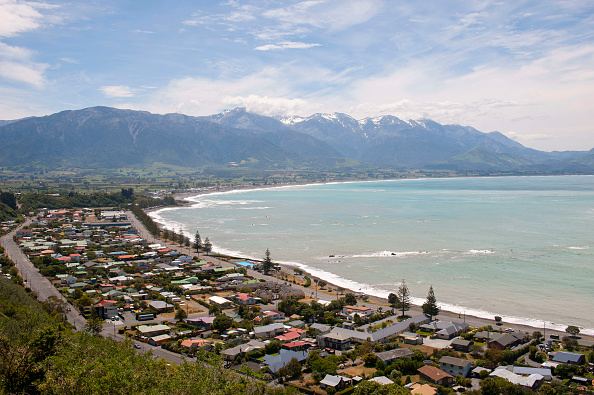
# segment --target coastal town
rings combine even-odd
[[[77,330],[132,343],[138,353],[150,353],[171,363],[199,363],[214,355],[222,360],[225,368],[273,386],[287,386],[307,394],[372,393],[383,386],[418,395],[446,394],[479,391],[484,394],[515,393],[592,393],[594,376],[594,341],[572,325],[563,333],[507,324],[497,317],[490,321],[439,312],[433,297],[420,309],[408,304],[405,283],[389,301],[349,291],[309,276],[300,269],[273,264],[269,254],[261,261],[215,255],[197,234],[193,241],[172,232],[167,238],[153,236],[133,212],[110,208],[40,209],[20,225],[10,221],[2,223],[4,252],[17,266],[2,266],[3,277],[29,287],[41,299],[52,300],[57,311],[72,323]]]

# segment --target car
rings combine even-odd
[[[135,343],[133,344],[135,345],[133,345],[135,349],[141,349],[141,346],[139,344]]]
[[[67,307],[67,311],[70,312],[71,310],[71,308],[69,307]]]
[[[511,333],[514,332],[514,329],[512,328],[507,328],[506,327],[505,332]]]

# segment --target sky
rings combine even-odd
[[[359,0],[255,1],[177,0],[26,1],[0,0],[0,119],[9,120],[101,105],[162,113],[176,112],[191,115],[209,115],[240,106],[258,114],[283,116],[341,112],[359,119],[392,114],[402,119],[431,119],[440,123],[472,126],[483,132],[498,131],[531,148],[542,150],[591,150],[594,145],[594,3],[590,0],[529,1],[393,0]]]

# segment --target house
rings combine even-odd
[[[455,338],[450,344],[450,346],[453,350],[467,353],[470,352],[470,347],[475,343],[472,341],[466,340],[459,338]]]
[[[289,342],[293,341],[300,340],[304,337],[307,332],[308,331],[298,328],[291,328],[289,331],[284,334],[275,337],[275,339],[280,341],[283,342]]]
[[[386,377],[384,376],[381,376],[370,379],[369,381],[372,381],[377,383],[381,385],[385,385],[394,384],[394,382]]]
[[[355,313],[356,314],[363,318],[370,317],[373,313],[373,309],[369,307],[349,306],[344,306],[343,309],[343,314],[347,315],[350,319],[354,318]]]
[[[308,357],[308,353],[304,351],[299,352],[283,349],[281,349],[277,355],[267,355],[263,357],[263,362],[266,367],[271,373],[275,373],[281,368],[285,366],[290,362],[292,358],[296,358],[301,364]]]
[[[149,338],[148,343],[153,346],[157,346],[162,344],[171,340],[171,336],[167,334],[162,334],[164,335],[160,335]]]
[[[412,383],[411,384],[407,386],[410,390],[412,395],[435,395],[437,392],[436,388],[433,387],[428,384]]]
[[[546,381],[552,381],[552,373],[550,368],[537,368],[529,367],[513,366],[513,373],[518,375],[525,376],[529,376],[533,374],[538,374],[544,377]]]
[[[213,321],[214,321],[215,317],[198,317],[196,318],[189,318],[185,319],[185,323],[196,327],[200,329],[206,330],[210,329]]]
[[[237,356],[243,356],[250,351],[255,350],[261,349],[265,348],[265,343],[260,341],[254,340],[250,340],[248,343],[242,344],[232,348],[227,349],[222,352],[226,360],[235,360]]]
[[[209,303],[213,304],[222,309],[228,308],[232,306],[232,302],[224,298],[217,296],[213,296],[209,298]]]
[[[472,362],[467,360],[448,356],[442,356],[439,361],[440,369],[449,374],[455,376],[468,377],[472,367]]]
[[[276,324],[271,324],[263,326],[253,328],[254,337],[266,339],[267,338],[271,338],[283,333],[284,333],[284,325],[281,323],[274,323]]]
[[[332,328],[331,326],[323,324],[315,323],[311,325],[310,328],[316,331],[321,333],[325,333],[329,332]]]
[[[268,310],[270,311],[266,311],[262,312],[262,317],[265,318],[269,318],[273,320],[284,320],[285,318],[285,314],[282,312],[274,310]]]
[[[171,304],[161,301],[155,300],[157,301],[152,301],[149,303],[149,307],[159,312],[166,312],[172,310],[174,306]]]
[[[448,340],[460,335],[462,333],[467,331],[469,327],[468,323],[463,322],[461,323],[457,322],[439,321],[432,321],[434,322],[427,323],[420,326],[420,329],[427,332],[433,332],[437,338],[444,339]]]
[[[335,332],[331,332],[329,333],[317,336],[317,343],[320,348],[328,348],[342,351],[347,350],[351,348],[351,337],[347,334]]]
[[[585,363],[585,358],[584,354],[575,353],[564,351],[557,351],[559,352],[549,354],[549,355],[553,354],[552,357],[552,361],[564,364],[576,364],[580,365]]]
[[[211,348],[211,342],[207,340],[201,339],[187,339],[187,340],[182,341],[181,346],[189,351],[194,351],[201,348],[208,350]]]
[[[423,339],[419,334],[410,332],[404,332],[399,335],[399,337],[405,344],[416,345],[423,344]]]
[[[487,346],[489,349],[502,350],[513,347],[517,345],[522,344],[524,340],[524,335],[520,334],[510,333],[504,334],[493,334],[492,339],[488,342]]]
[[[316,347],[316,344],[314,343],[309,342],[301,340],[297,341],[283,344],[281,347],[289,350],[298,351],[303,351],[308,350],[311,348]]]
[[[166,325],[158,324],[160,325],[140,325],[137,327],[137,331],[143,336],[148,337],[152,337],[164,334],[169,332],[170,331],[170,327]]]
[[[352,384],[352,379],[341,376],[336,375],[331,375],[327,374],[319,383],[320,387],[325,390],[326,388],[331,387],[337,390],[341,390],[346,388]]]
[[[425,365],[417,370],[419,372],[421,380],[423,380],[446,387],[451,386],[454,382],[454,377],[438,368],[429,365]]]
[[[236,303],[243,305],[254,305],[260,302],[260,298],[258,298],[254,297],[247,293],[238,293],[235,297],[235,298]]]
[[[406,357],[411,358],[414,354],[410,349],[406,348],[400,348],[387,351],[375,353],[377,358],[383,361],[386,366],[399,359]]]
[[[514,373],[509,370],[504,366],[500,366],[491,372],[489,376],[492,377],[499,377],[505,379],[513,384],[521,386],[532,390],[536,390],[538,388],[542,385],[544,381],[544,377],[538,374],[532,374],[526,377]]]

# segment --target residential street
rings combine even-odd
[[[28,218],[21,226],[8,234],[0,238],[0,243],[4,248],[7,255],[15,264],[27,287],[37,294],[38,300],[43,301],[47,300],[50,296],[54,296],[65,302],[66,300],[51,283],[49,280],[39,273],[38,269],[34,267],[26,255],[21,250],[17,244],[12,240],[18,229],[25,228],[32,222]],[[86,319],[80,315],[76,309],[72,307],[67,314],[67,320],[76,327],[76,330],[81,330],[86,325]]]

